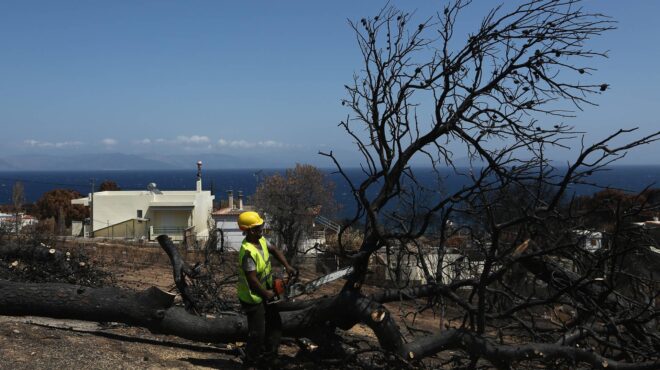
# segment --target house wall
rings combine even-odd
[[[214,224],[211,215],[213,208],[213,201],[215,197],[211,195],[210,191],[201,191],[196,194],[194,202],[194,207],[192,215],[192,223],[195,227],[195,232],[197,236],[197,239],[207,239],[209,236],[209,226]]]
[[[586,230],[575,230],[574,233],[577,238],[580,244],[581,248],[589,252],[594,252],[601,249],[603,241],[603,235],[601,232],[597,232]]]
[[[237,216],[231,216],[229,215],[225,216],[215,217],[216,227],[218,230],[222,230],[222,235],[224,239],[224,246],[225,250],[232,250],[239,251],[242,242],[244,238],[243,232],[239,228],[237,220]]]
[[[76,237],[84,235],[83,234],[83,222],[81,221],[72,221],[71,234],[72,236],[76,236]]]
[[[457,280],[472,278],[479,276],[483,271],[483,261],[473,261],[465,255],[457,253],[448,253],[443,256],[442,263],[442,280],[443,284],[449,284]]]
[[[94,233],[96,237],[123,239],[140,239],[148,237],[148,231],[147,222],[142,222],[132,219],[121,223],[115,224],[103,229],[98,230]]]
[[[94,193],[93,204],[93,230],[95,236],[112,237],[115,233],[126,234],[126,224],[139,217],[138,210],[142,211],[141,217],[147,219],[144,231],[135,231],[135,235],[142,234],[154,238],[163,232],[164,228],[184,229],[194,226],[193,235],[198,239],[206,239],[209,235],[209,221],[212,210],[214,196],[208,191],[172,191],[156,194],[149,191],[107,191]],[[87,197],[71,201],[75,204],[89,205]],[[183,233],[179,236],[174,236],[175,241],[183,239]],[[117,231],[123,227],[125,231]]]
[[[403,270],[407,275],[409,277],[409,281],[418,282],[421,284],[425,284],[429,282],[426,279],[420,258],[424,258],[424,261],[432,278],[435,278],[435,274],[434,272],[436,269],[438,261],[438,257],[436,253],[425,253],[422,257],[416,256],[408,256],[404,261],[404,266]]]
[[[375,271],[375,276],[373,276],[371,283],[377,283],[377,279],[387,283],[392,282],[419,284],[424,284],[428,283],[422,265],[419,255],[409,254],[402,255],[401,258],[397,258],[396,254],[392,254],[388,257],[385,252],[381,252],[373,262],[374,266],[369,267]],[[423,257],[432,278],[435,278],[435,271],[437,267],[438,259],[437,253],[431,252],[426,252]]]
[[[317,244],[322,246],[326,243],[325,232],[323,231],[317,231],[319,232],[314,232],[310,235],[303,235],[300,242],[298,249],[300,253],[304,253],[310,255],[315,255],[319,253],[318,249],[314,248]]]
[[[143,215],[147,213],[152,195],[150,192],[134,192],[112,191],[94,193],[93,206],[93,217],[94,219],[92,224],[94,233],[98,230],[106,228],[129,219],[133,219],[137,217],[137,210],[143,210]]]
[[[170,209],[150,209],[146,216],[150,219],[149,223],[150,229],[149,234],[152,240],[156,238],[159,235],[166,234],[174,240],[183,240],[184,231],[193,225],[191,211],[187,210],[180,210],[174,208]]]

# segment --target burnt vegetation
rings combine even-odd
[[[81,248],[70,251],[62,248],[61,244],[46,224],[25,226],[17,229],[10,224],[0,223],[0,279],[11,281],[37,283],[61,283],[76,284],[93,287],[114,285],[114,280],[112,274],[103,270],[103,265],[96,261],[89,258]]]
[[[527,368],[533,367],[572,368],[654,369],[660,367],[659,301],[660,264],[657,251],[657,237],[645,222],[660,212],[657,190],[647,190],[637,195],[608,190],[583,198],[572,196],[571,185],[591,183],[590,176],[623,157],[628,150],[657,141],[660,132],[626,140],[636,129],[621,129],[591,143],[577,129],[563,122],[610,87],[605,82],[593,82],[591,61],[606,54],[589,49],[588,40],[614,28],[614,22],[606,16],[586,11],[579,0],[539,0],[491,10],[470,36],[456,34],[455,26],[470,2],[454,1],[427,18],[388,7],[374,16],[351,22],[364,61],[341,103],[351,112],[340,126],[351,136],[362,156],[363,181],[355,182],[346,175],[358,205],[355,215],[341,231],[334,251],[355,268],[336,294],[282,303],[284,335],[301,339],[303,351],[316,351],[314,358],[328,366],[388,367]],[[174,281],[186,308],[175,306],[173,295],[153,288],[139,293],[110,288],[90,289],[73,285],[0,282],[0,313],[18,315],[36,314],[104,321],[120,321],[195,340],[226,343],[246,339],[246,320],[236,313],[230,294],[219,294],[232,281],[231,272],[216,280],[216,264],[233,265],[235,261],[216,256],[197,266],[187,265],[166,236],[158,239],[172,261]],[[391,284],[386,290],[365,286],[377,258],[385,260]],[[568,165],[558,165],[545,155],[550,148],[572,146],[576,157]],[[369,327],[377,341],[357,341],[344,333],[359,324]],[[463,177],[466,185],[450,193],[441,186],[446,176]],[[418,180],[422,165],[434,170],[437,187]],[[455,153],[468,153],[468,166],[459,166]],[[424,315],[433,319],[421,328],[415,320]],[[345,174],[342,164],[328,151],[339,172]],[[412,279],[411,268],[417,269],[422,278]],[[344,245],[349,234],[351,246]]]

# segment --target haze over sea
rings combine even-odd
[[[0,204],[12,204],[12,187],[17,180],[24,184],[26,203],[36,202],[46,191],[58,188],[64,188],[76,190],[85,196],[90,192],[92,178],[97,185],[106,180],[115,181],[122,190],[146,190],[149,183],[156,183],[159,190],[191,190],[195,189],[196,170],[127,171],[24,171],[0,172]],[[241,191],[247,196],[254,194],[258,181],[264,177],[284,170],[232,169],[209,169],[203,171],[203,189],[213,190],[216,195],[216,200],[227,199],[226,190]],[[644,165],[642,166],[614,166],[605,171],[595,173],[591,178],[597,184],[635,192],[640,191],[647,187],[660,187],[660,165]],[[354,201],[350,192],[350,188],[344,179],[332,170],[324,170],[336,185],[335,198],[343,207],[337,217],[348,217],[355,209]],[[443,175],[443,189],[448,192],[458,189],[467,181],[464,177],[456,176],[447,170]],[[572,185],[570,192],[579,195],[592,194],[600,188],[584,185]],[[435,178],[430,169],[418,171],[419,180],[429,187],[434,184]],[[348,169],[346,172],[351,179],[359,179],[362,175],[360,169]]]

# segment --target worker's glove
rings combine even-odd
[[[266,303],[267,305],[274,304],[278,302],[282,299],[281,296],[270,290],[267,290],[268,294],[266,298]]]
[[[267,301],[270,301],[276,298],[277,296],[277,294],[272,290],[267,290],[266,292],[266,296],[263,298]]]

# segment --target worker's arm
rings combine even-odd
[[[274,292],[268,290],[264,287],[262,285],[258,280],[256,271],[246,271],[245,273],[251,291],[257,293],[262,299],[267,300],[271,299],[274,295]]]
[[[297,269],[296,269],[289,264],[284,255],[279,248],[276,247],[270,244],[268,246],[268,250],[284,267],[287,271],[289,275],[296,275],[297,273]]]

